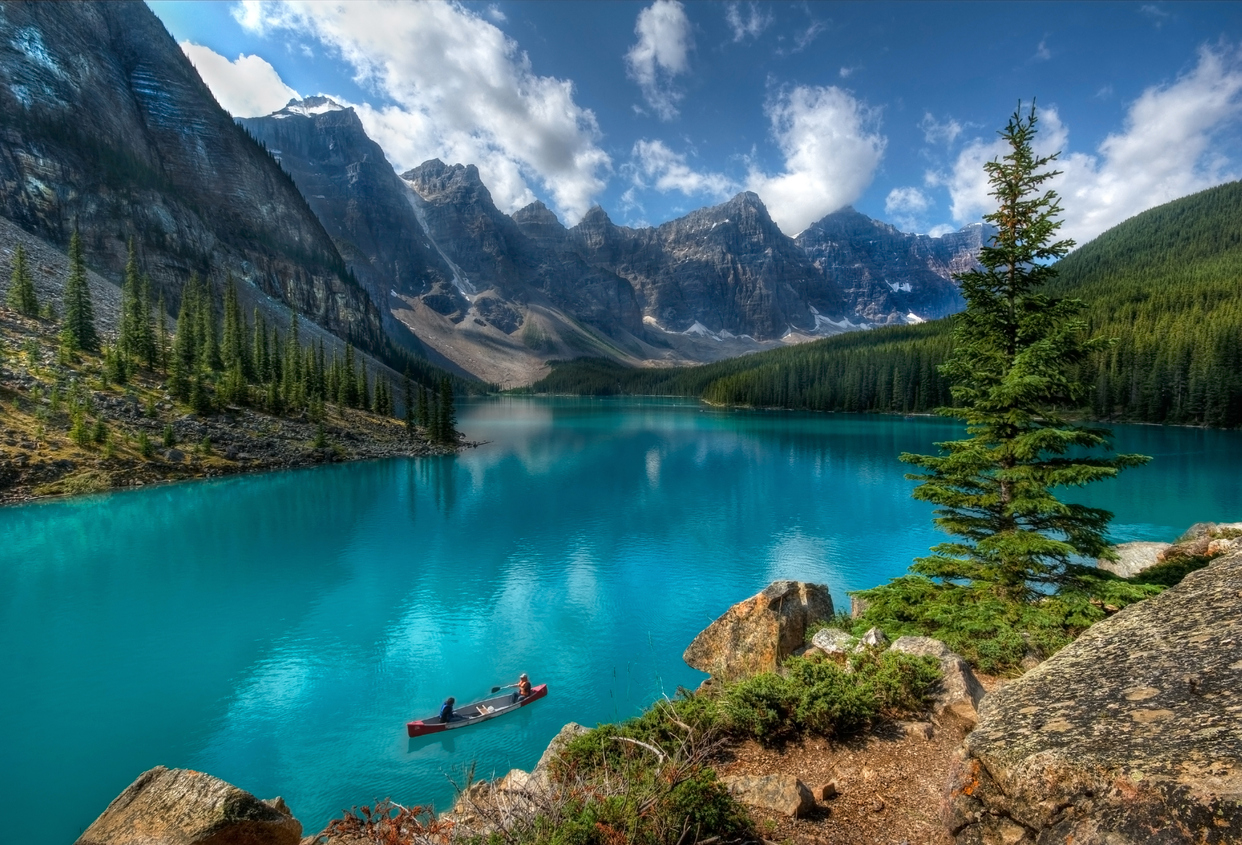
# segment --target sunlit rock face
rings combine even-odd
[[[73,229],[80,231],[88,264],[114,275],[124,265],[127,241],[133,236],[144,268],[175,307],[183,281],[194,271],[219,283],[230,270],[259,298],[265,295],[295,308],[333,332],[369,348],[381,343],[380,315],[363,290],[352,281],[331,239],[277,163],[222,110],[179,47],[144,3],[5,3],[0,15],[0,214],[55,243],[66,244]]]
[[[422,229],[415,195],[394,171],[380,147],[368,135],[353,109],[343,107],[324,96],[295,100],[269,116],[237,120],[280,162],[326,229],[351,270],[384,313],[386,328],[397,338],[407,333],[386,307],[392,294],[426,298],[439,312],[460,313],[465,303],[454,285],[453,270]]]
[[[822,218],[797,236],[796,242],[821,273],[837,282],[842,289],[847,309],[854,320],[872,325],[914,323],[946,316],[965,307],[952,275],[978,267],[977,258],[981,247],[994,231],[980,223],[937,237],[903,233],[890,225],[872,219],[848,207]]]
[[[1242,596],[1242,550],[1225,555],[1162,594],[1129,607],[1088,629],[1079,639],[1042,664],[983,699],[978,726],[966,739],[948,797],[948,822],[960,845],[999,842],[1030,843],[1235,843],[1242,837],[1242,708],[1242,621],[1237,613]]]
[[[815,331],[817,313],[837,320],[843,315],[844,302],[836,283],[816,272],[797,245],[777,228],[757,194],[745,191],[723,204],[699,210],[654,228],[634,229],[615,226],[601,210],[593,210],[570,232],[581,255],[594,266],[607,268],[628,280],[637,292],[645,318],[665,331],[684,332],[698,324],[714,334],[747,335],[760,339],[779,338],[791,330]]]
[[[430,236],[460,270],[472,293],[493,289],[505,301],[522,306],[530,304],[547,305],[609,333],[615,329],[639,334],[644,330],[633,289],[615,273],[588,265],[569,244],[567,232],[552,212],[538,202],[509,216],[498,210],[474,165],[448,165],[433,159],[401,176],[418,196]]]

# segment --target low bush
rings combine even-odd
[[[720,697],[723,729],[731,734],[752,737],[765,744],[777,744],[805,732],[828,737],[842,736],[862,730],[878,719],[913,715],[923,711],[940,676],[938,662],[933,658],[894,652],[865,651],[850,656],[848,666],[825,660],[792,657],[784,666],[784,674],[764,673],[727,686]]]
[[[856,594],[868,603],[867,610],[854,626],[856,633],[873,626],[881,627],[889,636],[914,635],[936,637],[975,667],[990,674],[1005,675],[1018,674],[1023,659],[1030,653],[1042,660],[1056,653],[1091,625],[1118,609],[1162,591],[1161,585],[1125,580],[1091,567],[1071,567],[1059,591],[1026,603],[1000,594],[984,586],[969,586],[939,582],[915,575],[902,576],[888,583]]]

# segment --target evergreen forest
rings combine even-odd
[[[1232,182],[1153,208],[1111,229],[1058,262],[1059,275],[1046,289],[1051,296],[1081,298],[1089,335],[1115,339],[1081,365],[1081,379],[1093,388],[1083,407],[1064,410],[1105,420],[1234,427],[1242,426],[1242,182]],[[598,359],[557,364],[550,375],[530,388],[534,392],[604,395],[627,394],[696,397],[715,404],[843,412],[922,413],[950,404],[949,383],[937,370],[952,352],[954,316],[930,323],[857,332],[697,367],[656,370],[631,368]]]

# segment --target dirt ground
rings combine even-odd
[[[717,768],[718,776],[792,774],[813,790],[832,782],[838,794],[818,802],[815,810],[805,818],[793,819],[756,808],[749,808],[760,835],[768,842],[820,845],[952,845],[953,840],[943,824],[944,790],[958,748],[969,727],[947,716],[925,726],[932,727],[929,739],[915,723],[888,723],[862,735],[838,742],[812,737],[778,748],[765,748],[752,740],[724,752]],[[989,693],[1004,681],[980,676],[980,680]]]

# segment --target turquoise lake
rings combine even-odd
[[[311,834],[346,807],[385,797],[446,809],[471,760],[482,777],[533,764],[563,723],[612,721],[703,677],[680,660],[685,647],[715,616],[778,577],[830,584],[837,605],[849,608],[845,592],[887,581],[941,538],[930,524],[930,507],[911,500],[899,452],[928,452],[957,430],[939,419],[722,411],[674,401],[498,399],[462,405],[459,427],[469,439],[490,441],[457,457],[375,462],[169,486],[0,510],[0,719],[6,727],[0,790],[12,808],[5,837],[16,842],[70,843],[137,774],[156,765],[202,769],[263,797],[282,795]],[[1069,498],[1114,510],[1114,540],[1171,539],[1196,520],[1242,521],[1242,433],[1117,426],[1118,448],[1155,456],[1151,464]],[[433,713],[447,694],[468,701],[524,671],[550,686],[550,697],[507,717],[442,738],[407,739],[404,721]]]

